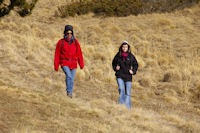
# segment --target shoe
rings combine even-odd
[[[68,93],[67,94],[68,97],[72,98],[72,94]]]

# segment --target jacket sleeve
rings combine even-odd
[[[58,71],[60,59],[60,55],[61,45],[61,40],[59,40],[56,47],[55,54],[54,63],[54,67],[55,71]]]
[[[114,71],[116,71],[116,68],[118,64],[118,60],[117,57],[118,53],[117,53],[114,58],[112,62],[112,66]]]
[[[83,57],[80,45],[78,41],[76,40],[75,40],[77,44],[77,57],[80,68],[83,69],[84,65]]]
[[[135,75],[137,71],[138,67],[138,63],[134,55],[132,55],[132,62],[131,66],[132,66],[133,75]]]

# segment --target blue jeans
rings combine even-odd
[[[71,94],[72,96],[73,89],[74,81],[76,70],[77,69],[71,69],[67,66],[63,66],[62,68],[66,76],[66,88],[67,94]]]
[[[123,79],[119,78],[117,78],[117,82],[119,87],[119,104],[125,104],[129,110],[130,108],[131,110],[131,92],[132,82],[130,81],[124,82]]]

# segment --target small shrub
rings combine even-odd
[[[17,13],[18,11],[19,15],[23,17],[28,15],[32,13],[31,12],[35,6],[35,4],[36,4],[38,0],[33,0],[31,1],[33,2],[29,3],[25,0],[10,0],[10,4],[6,6],[1,7],[0,10],[0,17],[4,16],[8,14],[9,14],[10,11],[14,9],[14,7],[18,7]],[[0,5],[3,5],[4,0],[0,0]]]
[[[0,0],[0,4],[2,4],[4,0]]]
[[[136,15],[140,13],[141,11],[141,7],[143,6],[143,2],[140,1],[142,0],[96,0],[90,1],[84,0],[86,1],[75,2],[69,5],[59,7],[58,9],[61,14],[62,17],[70,16],[74,16],[75,14],[79,15],[84,14],[86,14],[90,12],[93,12],[98,15],[115,16],[127,16],[131,14],[135,14]]]
[[[92,7],[94,7],[93,3],[91,2],[86,1],[82,1],[80,2],[76,2],[66,6],[62,6],[58,8],[59,12],[60,12],[62,17],[71,16],[73,16],[77,14],[80,15],[90,13],[88,12],[92,11]]]

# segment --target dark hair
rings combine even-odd
[[[123,45],[128,45],[128,51],[126,52],[131,53],[130,45],[128,43],[124,42],[123,42],[120,47],[119,50],[119,52],[120,56],[123,51],[122,50]]]

